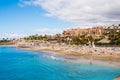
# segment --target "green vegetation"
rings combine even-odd
[[[105,32],[104,31],[103,35],[99,36],[94,35],[96,34],[83,34],[76,36],[72,36],[69,34],[66,35],[68,36],[61,36],[61,34],[57,34],[53,36],[47,35],[42,36],[44,35],[38,35],[38,34],[26,37],[23,38],[26,40],[41,40],[50,41],[63,42],[67,44],[73,44],[77,45],[82,44],[80,45],[88,44],[92,44],[93,41],[95,44],[95,45],[99,45],[102,46],[100,45],[111,46],[120,46],[120,27],[119,29],[120,25],[119,27],[117,26],[118,27],[114,26],[111,26],[113,27],[109,27],[105,29],[104,28]]]
[[[110,40],[110,43],[107,45],[116,45],[120,46],[120,26],[116,26],[112,25],[112,29],[111,27],[109,27],[105,30],[108,32],[104,33],[105,34],[103,35],[108,37],[108,40]]]
[[[25,40],[46,40],[51,36],[44,35],[44,36],[36,34],[37,35],[27,36],[29,37],[24,37]]]
[[[120,45],[120,31],[119,33],[117,32],[113,34],[111,34],[107,37],[109,37],[110,43],[112,45]]]
[[[3,38],[4,39],[0,40],[0,45],[5,45],[11,42],[10,41],[10,40]]]

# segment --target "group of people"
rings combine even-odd
[[[47,42],[49,43],[41,43],[35,47],[38,47],[42,49],[58,50],[60,51],[69,52],[75,52],[83,54],[85,53],[88,54],[100,54],[98,55],[106,54],[110,55],[115,54],[120,54],[119,51],[120,53],[120,47],[95,47],[94,43],[93,42],[91,46],[87,45],[89,46],[85,45],[84,46],[82,45],[77,45],[79,46],[75,45],[67,45],[63,43],[64,44],[55,43],[51,43]]]

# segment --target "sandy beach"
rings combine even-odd
[[[37,44],[37,46],[33,45],[25,47],[26,46],[22,47],[22,46],[11,45],[17,48],[28,50],[43,51],[41,52],[49,53],[53,53],[55,55],[59,56],[70,57],[68,58],[73,57],[70,59],[65,59],[65,61],[72,61],[78,63],[93,64],[101,65],[104,66],[108,66],[113,67],[120,68],[120,48],[118,47],[101,47],[91,48],[87,46],[80,46],[70,45],[66,45],[50,44],[42,44],[38,46]]]

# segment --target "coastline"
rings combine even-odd
[[[6,46],[15,47],[19,49],[29,50],[36,51],[41,51],[47,53],[53,53],[55,55],[59,56],[68,57],[69,59],[62,60],[66,62],[69,61],[76,63],[87,64],[92,64],[90,65],[94,64],[92,65],[106,66],[115,68],[119,68],[120,70],[120,58],[119,60],[120,57],[117,58],[116,56],[112,56],[112,57],[108,55],[103,55],[89,54],[81,54],[73,51],[69,51],[67,52],[59,50],[51,49],[44,48],[38,47],[32,47],[34,46],[25,48],[19,47],[18,47],[15,45],[0,45],[1,46]],[[111,57],[111,61],[110,59]]]
[[[101,56],[97,56],[93,55],[95,56],[91,58],[89,55],[90,54],[83,55],[77,56],[79,55],[75,55],[75,53],[72,53],[71,55],[71,52],[68,52],[69,54],[64,53],[66,52],[61,51],[57,50],[59,51],[55,50],[43,49],[32,48],[34,49],[29,48],[25,49],[27,48],[20,48],[23,49],[28,50],[41,51],[47,53],[54,53],[55,55],[67,57],[72,59],[66,60],[65,58],[65,61],[70,61],[75,63],[86,64],[97,65],[102,66],[106,66],[120,69],[120,62],[118,59],[117,61],[113,60],[109,61],[109,56],[103,56],[105,57]],[[99,59],[96,58],[99,57]]]

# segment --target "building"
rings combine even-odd
[[[108,26],[104,28],[104,32],[108,34],[115,33],[117,32],[120,33],[120,24],[118,25],[116,25]]]
[[[76,28],[68,29],[63,31],[63,35],[66,36],[76,36],[84,34],[94,35],[98,35],[99,36],[103,34],[104,32],[104,30],[102,26],[96,26],[98,27],[88,28],[78,28],[80,27]]]

